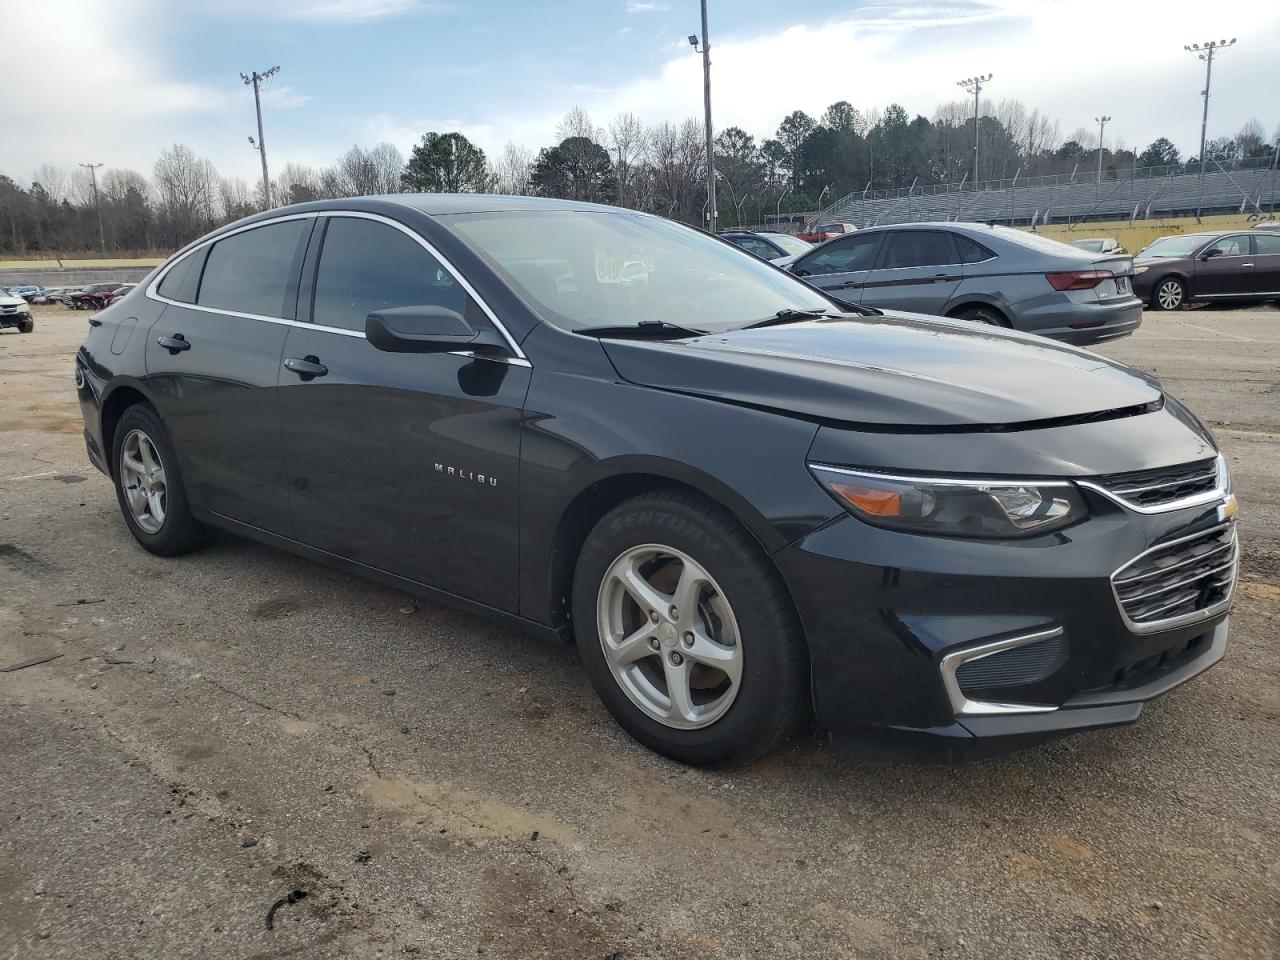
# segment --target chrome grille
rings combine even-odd
[[[1113,590],[1127,623],[1134,632],[1147,633],[1201,620],[1226,610],[1230,604],[1235,582],[1238,552],[1235,524],[1230,522],[1206,531],[1159,545],[1145,552],[1112,575]]]
[[[1219,458],[1206,460],[1172,467],[1110,475],[1096,478],[1091,482],[1113,496],[1139,508],[1156,508],[1217,491],[1223,478]]]

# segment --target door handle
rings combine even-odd
[[[175,355],[180,352],[191,349],[191,345],[181,333],[176,333],[171,336],[158,336],[157,341],[158,345],[167,350],[171,355]]]
[[[327,374],[328,368],[320,362],[316,355],[308,355],[303,358],[286,358],[283,362],[285,368],[295,373],[305,382]]]
[[[1245,263],[1240,265],[1244,268],[1250,268],[1254,267],[1254,263]]]

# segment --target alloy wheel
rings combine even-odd
[[[134,429],[127,434],[121,446],[119,470],[121,484],[131,516],[139,528],[150,535],[159,532],[165,521],[167,501],[167,490],[165,469],[157,448],[151,438],[141,430]]]
[[[646,715],[668,727],[689,730],[707,727],[722,717],[736,698],[742,678],[743,655],[737,621],[725,596],[709,573],[688,555],[670,546],[647,544],[630,548],[618,556],[606,571],[597,595],[598,633],[608,667],[619,686]]]
[[[1161,308],[1165,310],[1175,310],[1182,302],[1184,294],[1181,284],[1175,280],[1167,280],[1161,284],[1157,291],[1157,299]]]

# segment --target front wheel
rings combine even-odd
[[[189,509],[175,452],[162,422],[154,409],[144,404],[137,404],[125,410],[115,429],[112,446],[113,477],[119,503],[126,523],[138,543],[153,554],[173,556],[188,552],[204,544],[209,537],[209,530],[193,518]]]
[[[1171,311],[1179,309],[1185,301],[1185,287],[1181,280],[1171,277],[1158,282],[1152,294],[1152,308],[1163,311]]]
[[[683,491],[669,490],[642,495],[617,506],[597,523],[580,552],[573,588],[574,633],[585,668],[602,701],[622,727],[642,744],[679,762],[702,765],[748,760],[763,755],[796,732],[806,715],[807,659],[799,624],[782,580],[747,532],[724,510]]]
[[[27,319],[27,320],[20,322],[18,326],[19,333],[24,334],[29,334],[33,332],[34,327],[34,323],[33,319]]]

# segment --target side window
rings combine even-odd
[[[1214,243],[1206,252],[1215,251],[1217,256],[1244,256],[1249,254],[1249,237],[1241,235],[1233,235],[1222,238]]]
[[[953,238],[962,263],[976,263],[991,259],[996,256],[992,251],[965,236],[958,234],[952,234]]]
[[[907,231],[894,231],[890,236],[883,266],[887,269],[944,265],[958,262],[948,233],[937,231]]]
[[[814,275],[869,270],[874,266],[882,235],[876,234],[855,234],[845,238],[832,241],[800,264],[805,273]]]
[[[387,307],[427,305],[441,306],[465,315],[468,295],[448,271],[420,245],[401,231],[381,223],[360,218],[332,217],[328,223],[316,276],[313,321],[317,324],[363,332],[367,313]]]
[[[200,277],[201,269],[208,251],[207,248],[203,248],[179,260],[166,274],[157,289],[160,296],[183,303],[194,303],[196,299],[196,292]]]
[[[1280,255],[1280,234],[1270,234],[1259,232],[1253,239],[1257,254],[1262,255]]]
[[[739,238],[736,241],[738,245],[753,254],[764,259],[770,259],[781,255],[769,244],[757,238],[751,237]]]
[[[210,250],[200,285],[197,303],[203,306],[270,317],[286,317],[284,301],[299,242],[310,225],[309,220],[292,220],[252,229],[216,242]]]

